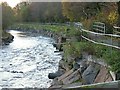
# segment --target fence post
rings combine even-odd
[[[105,31],[106,27],[105,23],[104,25],[104,35],[106,32]]]

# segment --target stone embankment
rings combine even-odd
[[[89,55],[88,57],[87,55],[88,58],[80,59],[76,60],[74,64],[72,69],[70,70],[69,70],[66,68],[65,68],[65,64],[64,66],[65,63],[61,63],[59,66],[60,66],[59,69],[59,70],[61,69],[67,69],[65,71],[62,75],[55,78],[54,79],[52,84],[50,88],[55,88],[69,86],[79,86],[92,84],[106,82],[114,81],[115,76],[113,75],[115,74],[110,74],[112,73],[108,70],[106,65],[103,65],[96,62],[89,61]],[[62,62],[61,60],[60,62]]]

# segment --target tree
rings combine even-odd
[[[22,22],[26,22],[30,21],[30,16],[29,3],[27,2],[22,2],[18,4],[17,4],[15,8],[14,6],[15,18],[16,16],[16,21]]]
[[[14,13],[11,7],[9,6],[8,5],[6,2],[4,2],[0,5],[2,5],[2,29],[4,30],[10,25],[14,22]]]
[[[19,19],[16,21],[31,22],[64,22],[64,20],[66,20],[64,16],[62,14],[62,6],[60,2],[33,2],[29,3],[21,2],[23,3],[19,3],[14,9],[15,13],[16,11],[16,17]]]
[[[15,37],[5,31],[5,29],[7,29],[9,25],[11,25],[14,21],[14,13],[10,6],[7,6],[9,5],[5,2],[1,3],[0,5],[2,8],[2,29],[0,26],[0,33],[2,33],[2,35],[0,37],[0,44],[5,44],[11,42],[13,39]]]
[[[72,21],[79,21],[83,19],[87,19],[91,18],[91,17],[96,15],[97,11],[98,13],[99,11],[98,3],[94,3],[92,2],[88,3],[84,2],[64,2],[62,3],[63,7],[63,15],[70,19]]]
[[[118,15],[119,13],[118,20],[118,26],[120,26],[120,1],[117,3],[118,7]]]
[[[97,19],[99,18],[99,20],[104,22],[105,18],[107,19],[107,16],[111,13],[109,12],[114,11],[115,13],[116,9],[116,4],[112,2],[88,2],[90,3],[86,2],[64,2],[62,3],[63,7],[63,15],[70,19],[72,21],[82,21],[87,20],[93,18],[98,17],[97,18]],[[101,16],[99,17],[96,16]]]

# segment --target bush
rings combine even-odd
[[[111,70],[117,73],[118,72],[120,72],[120,58],[119,54],[120,56],[120,51],[113,49],[107,49],[105,53],[104,51],[103,57],[106,61],[111,67]]]
[[[93,55],[95,52],[93,45],[90,45],[90,43],[84,42],[69,42],[71,43],[66,43],[63,47],[65,59],[67,59],[68,56],[71,56],[75,58],[77,57],[80,58],[81,57],[83,52],[87,52],[88,54]]]

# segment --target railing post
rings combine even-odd
[[[105,23],[104,26],[104,33],[105,35],[105,31],[106,27],[105,29]]]

